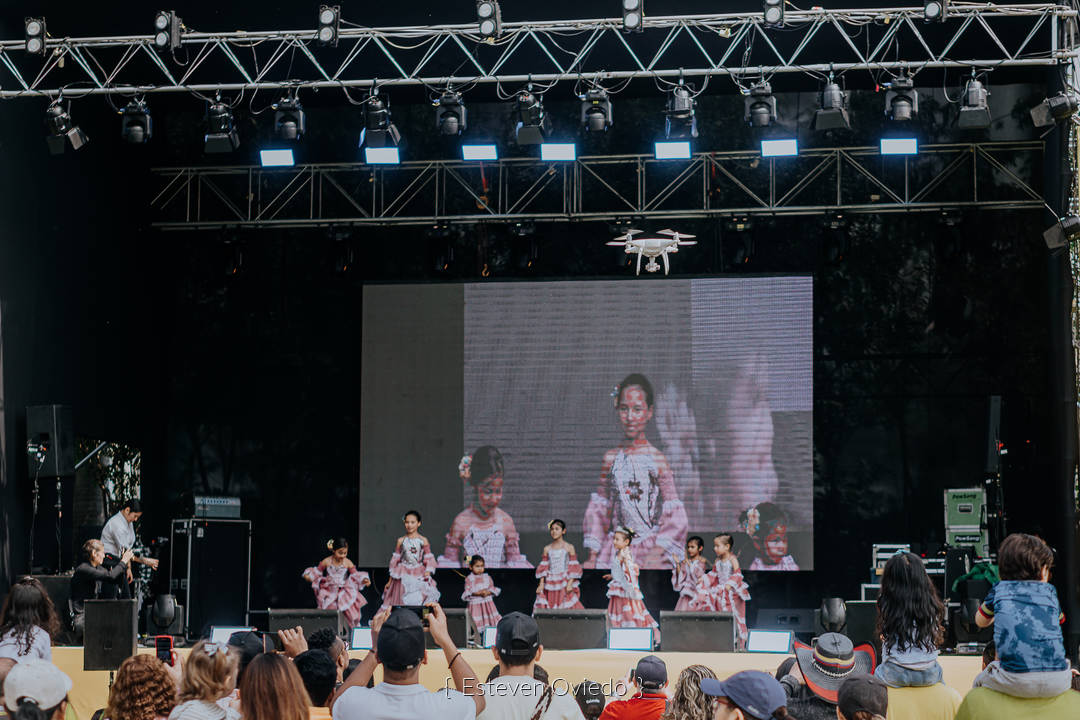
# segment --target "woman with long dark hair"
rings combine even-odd
[[[36,578],[24,577],[13,585],[0,612],[0,657],[12,658],[17,662],[32,658],[51,661],[51,640],[59,633],[60,625],[55,608],[44,586]]]
[[[942,669],[937,660],[939,646],[943,641],[945,608],[919,557],[909,552],[901,552],[889,559],[883,570],[877,604],[877,634],[882,640],[882,662],[873,673],[891,687],[929,686],[942,682]]]

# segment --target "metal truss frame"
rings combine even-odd
[[[916,72],[925,68],[989,68],[1057,65],[1077,56],[1076,48],[1060,46],[1060,22],[1075,22],[1075,9],[1053,3],[969,3],[953,1],[943,24],[923,24],[921,7],[788,10],[784,29],[765,28],[760,12],[646,18],[643,33],[623,34],[619,18],[545,22],[506,22],[496,43],[482,43],[474,25],[368,28],[342,23],[339,48],[317,47],[314,30],[258,32],[183,32],[180,49],[170,55],[156,52],[148,35],[48,39],[45,58],[26,54],[22,40],[0,41],[0,99],[30,96],[139,95],[164,92],[237,92],[288,87],[341,88],[405,85],[465,88],[481,83],[553,83],[566,80],[600,82],[647,78],[730,76],[737,81],[780,73],[839,74],[852,70]],[[970,57],[972,47],[978,47],[982,57]]]
[[[922,212],[966,208],[1001,210],[1045,207],[1044,198],[1029,179],[1039,177],[1044,147],[1041,140],[927,145],[916,156],[883,156],[873,147],[805,149],[798,158],[763,159],[754,151],[700,153],[685,161],[659,161],[648,155],[590,156],[567,163],[551,163],[532,158],[509,158],[490,163],[469,163],[458,160],[419,161],[380,167],[361,164],[311,164],[285,168],[262,168],[258,166],[154,168],[153,226],[164,229],[422,225],[671,218],[701,218],[752,215],[808,215],[828,212],[869,213]]]

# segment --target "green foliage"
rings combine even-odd
[[[84,465],[101,491],[107,517],[121,510],[121,504],[126,500],[140,496],[141,482],[141,450],[124,444],[108,442]],[[83,458],[97,448],[101,441],[84,438],[78,438],[77,443],[77,456]]]

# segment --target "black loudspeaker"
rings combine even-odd
[[[172,521],[172,541],[170,545],[170,590],[186,611],[185,629],[189,637],[207,637],[211,626],[247,626],[250,581],[251,523],[245,520],[181,519]]]
[[[847,628],[845,634],[851,639],[854,645],[869,644],[873,646],[876,656],[880,661],[881,655],[880,640],[876,632],[877,610],[876,601],[846,601],[846,610]]]
[[[332,609],[269,609],[269,615],[268,628],[271,633],[300,626],[306,638],[318,630],[327,628],[339,636],[343,636],[346,629],[346,624],[343,611]]]
[[[137,613],[136,600],[88,600],[84,602],[85,614],[84,655],[83,671],[117,670],[124,660],[136,654],[137,632]]]
[[[70,630],[72,619],[69,606],[71,575],[34,575],[35,579],[42,583],[55,608],[60,620],[61,628],[66,631]]]
[[[734,617],[731,612],[680,612],[660,611],[660,622],[662,646],[665,652],[734,652],[736,633]]]
[[[754,629],[790,631],[801,641],[808,642],[814,637],[815,627],[815,613],[814,609],[789,608],[762,608],[758,610]]]
[[[31,477],[66,477],[74,474],[74,444],[72,414],[70,406],[55,405],[27,406],[27,441],[34,444],[45,445],[47,449],[40,464],[32,454],[29,458],[28,466]]]
[[[585,609],[581,610],[553,609],[538,609],[533,612],[540,631],[540,642],[547,649],[591,649],[607,647],[607,613],[605,609]]]

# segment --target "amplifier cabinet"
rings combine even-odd
[[[246,520],[187,518],[173,520],[170,547],[170,591],[180,600],[185,612],[185,627],[190,638],[207,637],[210,626],[249,626],[250,577],[251,573],[251,522]]]

